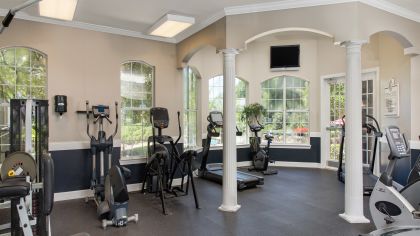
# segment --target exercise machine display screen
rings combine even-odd
[[[109,106],[100,105],[96,106],[92,106],[93,117],[94,116],[96,118],[100,116],[104,117],[106,117],[104,116],[109,117],[110,113],[110,111]]]
[[[211,122],[216,124],[218,126],[223,126],[223,117],[221,112],[213,111],[214,112],[210,112],[209,117],[210,115],[210,120]]]
[[[150,116],[151,122],[155,128],[159,128],[164,129],[162,128],[167,128],[169,124],[169,117],[168,110],[165,108],[159,107],[155,107],[150,109]]]
[[[394,126],[389,126],[391,127],[386,128],[386,135],[389,145],[393,158],[403,158],[409,156],[409,149],[406,142],[404,137],[401,133],[398,127]]]

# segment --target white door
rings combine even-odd
[[[323,115],[324,117],[328,117],[324,123],[324,129],[328,131],[325,132],[327,139],[323,141],[327,144],[322,146],[328,150],[322,153],[326,156],[326,165],[332,167],[337,167],[340,153],[340,147],[342,132],[342,126],[343,122],[342,119],[345,114],[345,79],[344,74],[340,76],[333,76],[329,78],[324,78],[324,83],[326,83],[326,95],[324,101],[322,101],[326,108]],[[375,117],[377,107],[375,95],[376,78],[377,74],[376,70],[370,70],[362,74],[362,106],[361,108],[363,116],[368,115]],[[362,148],[363,154],[363,164],[370,164],[373,148],[374,137],[373,134],[367,134],[365,129],[363,131],[363,144]],[[372,124],[372,120],[366,118],[365,122]]]

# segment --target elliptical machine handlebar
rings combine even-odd
[[[86,100],[86,109],[87,127],[86,132],[89,138],[92,138],[93,136],[94,135],[90,134],[90,121],[89,123],[90,115],[89,106],[89,102],[90,101]],[[115,102],[116,121],[116,124],[115,129],[112,135],[110,136],[115,137],[118,131],[118,124],[119,126],[118,119],[119,119],[118,112],[118,102]],[[99,120],[103,120],[104,118],[110,123],[108,124],[113,124],[113,122],[106,116],[101,116],[103,115],[99,116],[93,121],[93,124],[96,124]]]
[[[90,134],[90,121],[89,123],[90,115],[89,106],[89,102],[90,101],[86,100],[86,111],[87,125],[87,129],[86,131],[89,138],[91,138],[94,136]]]
[[[118,111],[118,103],[116,100],[115,105],[116,120],[116,124],[114,132],[112,135],[112,137],[115,137],[118,131],[119,121],[118,123],[119,118]],[[112,125],[112,123],[109,119],[109,118],[106,119],[109,121]]]
[[[177,115],[178,125],[179,135],[174,144],[177,145],[182,135],[182,129],[180,123],[180,111],[177,111]]]

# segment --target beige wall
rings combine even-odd
[[[190,66],[196,68],[199,73],[201,78],[199,82],[200,84],[200,90],[199,94],[200,100],[200,105],[199,110],[201,114],[201,118],[198,124],[202,131],[201,137],[205,138],[207,134],[206,128],[207,124],[208,106],[208,100],[209,94],[208,90],[209,79],[216,76],[223,74],[223,67],[222,54],[216,52],[216,48],[211,46],[206,46],[193,55],[193,57],[186,63]]]
[[[176,69],[176,56],[175,45],[128,37],[39,23],[18,20],[13,22],[13,26],[6,30],[0,37],[0,47],[13,46],[25,46],[37,49],[48,55],[48,96],[50,100],[50,142],[75,141],[87,141],[85,116],[76,114],[76,110],[84,110],[85,100],[90,100],[91,104],[100,103],[113,105],[114,101],[120,101],[120,64],[128,60],[141,60],[155,66],[156,105],[168,107],[171,114],[172,121],[176,121],[176,111],[182,109],[182,98],[180,94],[182,87],[182,83],[176,80],[179,73]],[[63,94],[68,96],[68,111],[61,120],[53,111],[53,97],[57,94]],[[171,122],[169,133],[177,134],[176,122]],[[113,109],[111,116],[115,115]]]
[[[201,49],[207,46],[212,46],[218,49],[222,49],[226,48],[226,18],[222,18],[214,23],[193,35],[188,38],[177,44],[176,48],[177,52],[177,66],[182,68],[182,64],[188,62],[195,53]]]
[[[332,39],[325,37],[318,37],[311,34],[301,34],[294,36],[289,33],[283,33],[269,36],[253,42],[248,45],[247,49],[243,51],[237,56],[236,67],[237,76],[247,80],[249,84],[249,103],[260,102],[260,90],[261,82],[272,77],[283,75],[296,76],[310,81],[310,90],[311,132],[320,132],[320,109],[321,97],[320,90],[321,76],[346,73],[346,55],[345,48],[334,45]],[[410,122],[411,118],[410,105],[411,96],[409,91],[410,81],[410,62],[409,57],[403,55],[403,49],[400,43],[385,33],[374,34],[370,39],[369,44],[365,44],[362,49],[362,69],[379,68],[379,79],[377,89],[378,112],[377,117],[382,126],[394,124],[400,126],[405,133],[410,134]],[[222,56],[216,53],[215,48],[208,47],[194,54],[188,64],[197,68],[202,78],[201,85],[201,99],[202,124],[206,124],[206,116],[208,112],[208,79],[223,72]],[[287,45],[290,44],[301,44],[301,68],[297,71],[273,72],[269,70],[269,47],[275,45]],[[401,114],[399,118],[387,118],[383,116],[383,87],[393,76],[401,85]],[[205,134],[205,125],[201,125],[203,132]]]
[[[406,137],[410,137],[411,131],[411,107],[410,76],[411,72],[410,57],[404,55],[404,50],[398,41],[391,37],[381,33],[379,37],[378,56],[380,60],[380,78],[381,124],[382,126],[395,125],[399,126],[402,131],[406,134]],[[400,117],[387,117],[383,115],[385,110],[384,97],[385,95],[384,90],[389,84],[389,80],[393,78],[399,83],[400,89],[399,103],[400,109]]]
[[[227,30],[227,47],[239,48],[243,48],[246,40],[257,35],[268,31],[282,28],[297,27],[314,29],[328,33],[333,35],[337,41],[353,39],[357,39],[358,35],[357,20],[358,3],[346,3],[340,4],[312,7],[309,7],[285,10],[274,11],[237,15],[228,16],[226,28]]]
[[[249,103],[261,102],[261,83],[266,80],[277,76],[286,75],[298,77],[306,80],[310,82],[310,123],[311,131],[319,131],[319,102],[317,102],[319,95],[319,88],[317,64],[313,62],[317,61],[317,39],[297,39],[293,37],[279,37],[279,39],[271,39],[260,41],[255,41],[247,46],[247,50],[243,51],[237,58],[237,75],[249,82]],[[270,70],[270,46],[279,45],[290,45],[292,44],[300,44],[301,55],[300,60],[301,69],[295,71],[274,72]]]

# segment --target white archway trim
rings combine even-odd
[[[272,34],[286,32],[294,32],[292,31],[299,32],[306,32],[313,33],[325,36],[333,39],[335,37],[334,36],[330,34],[323,31],[318,30],[309,28],[291,27],[287,28],[281,28],[267,31],[254,36],[250,38],[245,41],[245,47],[250,43],[262,37],[264,37]]]
[[[412,57],[410,56],[416,56],[420,55],[420,48],[416,47],[408,47],[410,48],[405,48],[404,51],[404,55]]]

